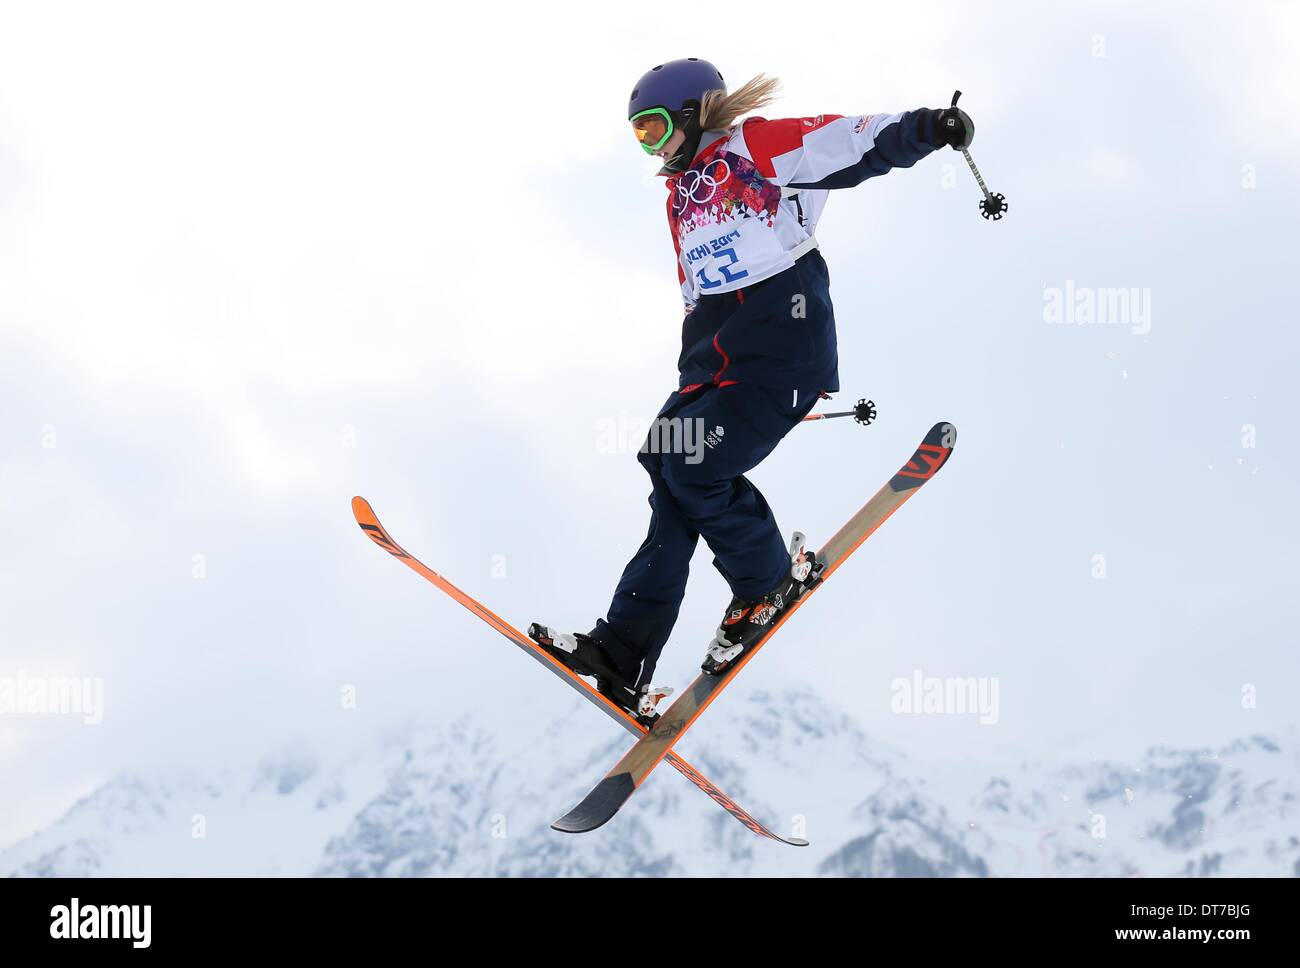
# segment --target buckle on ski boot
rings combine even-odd
[[[800,532],[794,532],[790,545],[791,561],[791,575],[799,586],[796,599],[800,598],[821,580],[826,564],[818,559],[814,551],[806,547],[806,537]]]
[[[715,634],[714,638],[709,644],[706,656],[701,666],[703,672],[711,675],[718,674],[731,664],[744,650],[745,646],[743,642],[733,642],[725,636],[723,629],[719,629]]]
[[[806,583],[816,562],[814,554],[806,549],[806,537],[801,531],[795,531],[792,536],[789,547],[791,563],[791,576],[802,585]]]
[[[653,726],[660,716],[656,707],[659,701],[673,692],[672,687],[644,685],[638,689],[621,682],[611,682],[608,678],[598,677],[596,681],[598,691],[632,715],[635,720],[647,728]]]
[[[566,633],[560,633],[544,625],[534,622],[529,625],[526,634],[537,643],[548,649],[556,649],[571,654],[576,651],[577,645],[576,635]]]
[[[595,679],[597,691],[645,726],[651,726],[659,715],[655,707],[660,700],[673,692],[672,688],[646,685],[638,689],[631,685],[603,660],[595,662],[594,644],[588,636],[575,633],[563,633],[538,623],[531,623],[526,633],[565,666],[573,675]]]
[[[661,716],[656,707],[659,701],[675,692],[672,687],[647,685],[641,687],[637,694],[636,715],[647,727]]]

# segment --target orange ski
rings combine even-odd
[[[355,519],[362,529],[379,547],[388,552],[461,604],[631,732],[638,735],[647,733],[647,728],[627,711],[610,700],[584,679],[575,675],[566,667],[524,634],[410,554],[397,544],[379,521],[371,506],[363,497],[352,498],[352,508]],[[675,753],[667,752],[668,761],[683,775],[751,831],[766,838],[793,846],[807,846],[808,842],[797,838],[784,838],[771,831],[713,784],[699,771]]]
[[[608,822],[664,758],[672,755],[672,747],[747,662],[868,537],[945,464],[955,443],[956,429],[947,422],[934,425],[907,464],[817,552],[816,560],[823,565],[809,586],[766,632],[718,674],[701,673],[637,743],[581,802],[551,826],[561,832],[578,833],[590,831]]]

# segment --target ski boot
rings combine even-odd
[[[577,675],[594,678],[599,692],[620,707],[631,713],[636,720],[647,728],[660,716],[656,708],[659,701],[674,691],[668,687],[646,685],[638,688],[633,685],[600,645],[589,636],[581,633],[561,633],[538,623],[531,623],[526,634]]]
[[[806,536],[800,532],[794,532],[790,544],[791,573],[774,589],[756,601],[747,601],[734,595],[721,625],[716,632],[701,667],[706,674],[717,675],[733,665],[742,654],[770,631],[776,621],[816,582],[823,566],[816,561],[815,554],[806,548]]]

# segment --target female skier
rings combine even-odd
[[[643,150],[664,160],[668,221],[678,258],[678,275],[685,303],[678,388],[668,399],[638,457],[652,479],[650,532],[622,575],[607,614],[589,634],[566,634],[534,623],[529,633],[579,675],[596,677],[598,689],[635,713],[647,717],[662,690],[647,684],[677,618],[697,540],[702,534],[733,594],[702,666],[707,673],[724,670],[801,595],[814,563],[797,531],[788,548],[765,499],[746,476],[811,409],[822,394],[839,390],[836,334],[826,265],[813,234],[830,189],[849,188],[896,168],[907,168],[940,146],[968,147],[975,131],[968,115],[956,107],[858,116],[824,115],[776,120],[742,117],[772,102],[778,82],[761,74],[728,95],[721,73],[709,62],[689,57],[656,66],[637,82],[630,98],[628,119]]]

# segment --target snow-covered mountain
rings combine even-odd
[[[513,875],[522,876],[815,874],[841,876],[1134,875],[1300,875],[1300,774],[1295,753],[1264,737],[1241,738],[1218,750],[1152,749],[1134,763],[1021,764],[1002,770],[938,771],[866,738],[851,720],[806,691],[728,697],[711,711],[709,728],[695,731],[681,751],[726,791],[774,828],[811,839],[811,848],[789,848],[756,838],[665,765],[608,826],[581,838],[554,833],[546,825],[579,798],[629,741],[579,702],[537,736],[490,730],[470,719],[382,736],[359,754],[332,763],[304,748],[288,749],[241,770],[119,776],[79,803],[50,828],[0,853],[0,873],[23,876],[165,874],[315,874],[333,876]],[[573,737],[604,736],[604,744],[575,742]]]

